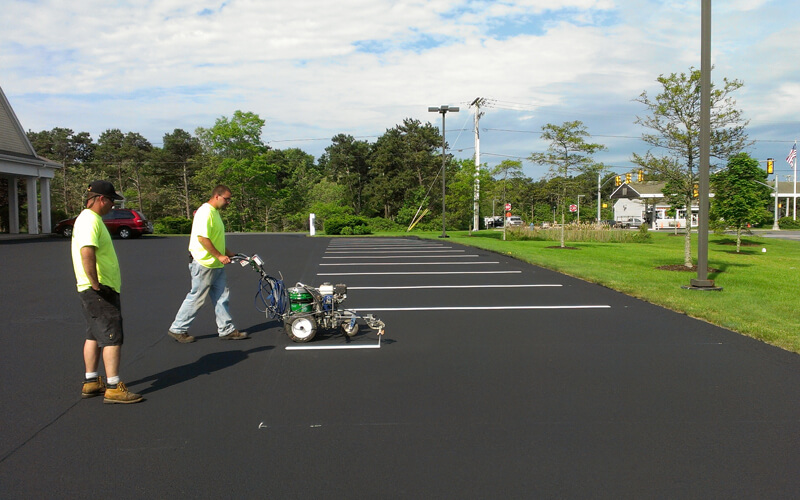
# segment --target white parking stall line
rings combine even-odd
[[[369,258],[374,259],[406,258],[474,258],[478,258],[479,254],[464,254],[460,255],[396,255],[378,256],[370,255]],[[366,256],[360,255],[356,255],[352,256],[337,256],[330,257],[328,256],[322,258],[324,259],[354,259],[363,258]]]
[[[396,290],[419,289],[460,289],[483,288],[517,288],[550,287],[561,287],[564,285],[558,284],[488,284],[484,285],[431,285],[409,286],[364,286],[348,287],[348,291],[353,290]]]
[[[303,350],[332,350],[355,349],[380,349],[380,336],[377,344],[358,344],[336,345],[314,345],[292,346],[286,346],[284,350],[292,350],[296,351]]]
[[[370,262],[358,263],[360,262],[352,263],[336,263],[320,264],[320,266],[393,266],[412,265],[416,266],[425,265],[472,265],[495,264],[499,264],[499,261],[488,261],[484,262],[480,261],[473,261],[471,262]]]
[[[447,253],[466,252],[462,249],[444,250],[408,250],[398,249],[386,250],[380,249],[382,250],[363,250],[341,251],[326,251],[325,254],[360,254],[369,253],[367,254],[376,253]]]
[[[325,273],[317,273],[317,276],[366,276],[389,275],[458,275],[481,274],[521,274],[522,271],[517,270],[515,271],[438,271],[424,272],[420,271],[414,272],[377,272]]]
[[[567,309],[571,310],[578,309],[610,309],[611,305],[575,305],[553,306],[534,306],[453,306],[431,307],[397,307],[375,308],[367,308],[349,309],[356,312],[387,312],[434,311],[467,311],[471,310],[480,311],[513,310],[563,310]]]

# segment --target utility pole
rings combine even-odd
[[[480,144],[479,123],[480,117],[484,114],[479,110],[486,100],[483,98],[476,98],[469,106],[475,106],[474,128],[475,142],[475,167],[474,190],[473,217],[473,230],[479,230],[479,212],[480,190],[480,181],[479,177],[480,171]]]

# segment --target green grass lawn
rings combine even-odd
[[[663,232],[652,232],[648,243],[632,243],[566,242],[575,250],[560,249],[558,241],[502,241],[502,232],[482,231],[470,235],[466,232],[447,232],[451,242],[487,249],[613,289],[624,293],[752,337],[793,352],[800,353],[800,246],[799,242],[754,236],[745,236],[740,254],[735,252],[735,237],[710,235],[708,261],[710,268],[719,270],[708,275],[723,292],[688,290],[681,288],[697,277],[696,272],[658,270],[660,266],[682,264],[684,236]],[[434,239],[442,233],[402,233]],[[692,252],[695,259],[697,250],[696,235],[693,235]]]

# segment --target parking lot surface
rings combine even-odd
[[[199,341],[180,345],[165,334],[188,288],[187,237],[148,237],[115,241],[123,276],[122,302],[125,330],[121,376],[131,390],[144,394],[145,402],[133,405],[103,405],[102,398],[81,400],[83,322],[70,261],[68,240],[55,238],[1,242],[0,299],[2,366],[0,453],[0,490],[3,498],[82,498],[99,494],[120,498],[786,498],[800,492],[800,357],[737,334],[588,283],[493,253],[435,240],[407,238],[334,238],[257,234],[228,236],[229,247],[238,253],[258,253],[287,284],[347,283],[345,307],[380,317],[388,327],[379,345],[376,333],[364,328],[352,339],[325,332],[297,351],[279,323],[268,320],[253,307],[259,276],[247,267],[227,266],[234,321],[251,339],[233,342],[217,340],[211,308],[206,305],[190,331]]]

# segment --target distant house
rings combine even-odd
[[[635,218],[645,221],[652,229],[686,228],[687,213],[685,209],[679,210],[675,218],[667,216],[670,206],[664,197],[663,190],[666,182],[650,181],[634,183],[624,183],[612,192],[611,199],[616,200],[614,204],[614,219],[621,222],[626,222]],[[691,227],[696,227],[698,223],[699,204],[693,203],[690,209],[689,223]],[[708,196],[713,197],[712,192]]]
[[[626,222],[635,218],[639,218],[647,222],[652,229],[686,228],[687,210],[679,210],[677,215],[673,218],[666,215],[670,207],[663,194],[665,183],[656,181],[646,181],[637,183],[624,183],[613,191],[610,197],[614,202],[614,217],[616,221]],[[794,200],[800,196],[800,183],[795,192],[793,182],[778,182],[779,218],[783,216],[794,217]],[[698,223],[699,205],[694,201],[691,206],[690,227],[696,227]],[[770,187],[774,186],[774,181],[766,182]],[[714,193],[709,193],[710,198],[714,197]],[[774,189],[770,196],[774,198]]]
[[[17,235],[20,231],[20,201],[17,187],[20,180],[25,180],[27,205],[27,232],[31,234],[50,233],[52,228],[50,194],[50,182],[58,168],[62,168],[61,164],[38,156],[34,150],[1,87],[0,90],[0,178],[6,179],[8,205],[7,209],[8,233]],[[4,212],[7,207],[0,207]]]

